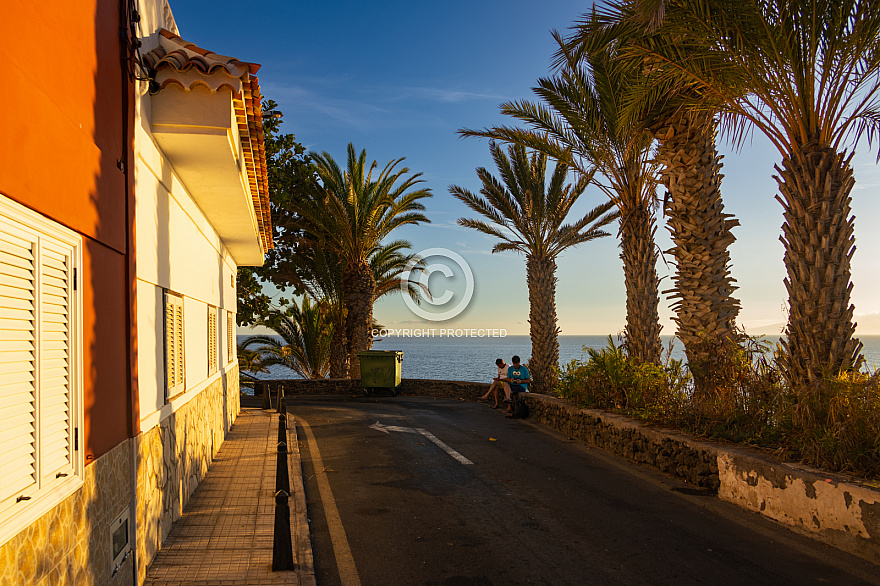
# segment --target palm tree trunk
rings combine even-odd
[[[335,320],[330,349],[330,378],[348,378],[349,368],[348,352],[345,333],[345,322],[340,307],[339,317]]]
[[[717,396],[725,390],[722,382],[729,369],[733,345],[737,339],[735,321],[739,311],[739,301],[731,295],[737,287],[729,272],[730,260],[729,247],[735,240],[730,229],[740,224],[729,214],[725,214],[720,192],[721,160],[715,147],[715,122],[709,113],[680,111],[664,120],[654,133],[659,142],[657,161],[662,164],[661,179],[668,190],[670,198],[666,211],[674,245],[670,252],[675,260],[674,288],[663,293],[670,293],[676,315],[677,335],[683,342],[694,381],[697,405],[730,398]]]
[[[655,220],[651,210],[639,205],[629,209],[621,209],[620,227],[621,251],[625,278],[627,315],[626,320],[626,340],[628,355],[638,363],[659,363],[662,350],[660,335],[658,280],[656,269],[657,253],[654,239],[656,230]]]
[[[532,347],[532,355],[528,365],[532,383],[529,388],[535,392],[550,394],[555,388],[559,356],[557,317],[555,304],[556,264],[553,259],[530,256],[527,259],[527,278],[530,308],[529,318]]]
[[[858,368],[863,360],[861,354],[862,344],[854,337],[853,306],[849,301],[852,288],[850,263],[855,250],[854,219],[851,215],[851,191],[855,182],[850,164],[851,158],[828,147],[809,146],[796,150],[782,161],[782,167],[775,167],[782,197],[776,197],[785,208],[782,241],[785,248],[784,260],[787,272],[785,284],[789,297],[789,314],[782,360],[784,373],[792,387],[801,393],[815,387],[822,378]]]
[[[370,334],[370,329],[372,325],[372,313],[375,284],[371,269],[367,263],[362,262],[355,264],[349,264],[346,268],[343,275],[343,302],[346,311],[345,322],[345,332],[348,346],[349,368],[349,378],[360,379],[360,366],[358,353],[369,349],[371,339]]]

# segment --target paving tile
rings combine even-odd
[[[309,550],[309,565],[292,572],[271,572],[272,548],[272,535],[274,524],[274,488],[278,417],[275,412],[256,409],[243,409],[204,478],[147,571],[145,586],[198,586],[202,585],[241,586],[314,585],[315,581],[311,559],[311,543],[294,543],[294,552]],[[292,535],[295,541],[308,539],[308,531],[298,527],[292,514]],[[291,479],[292,485],[301,487],[301,469],[298,459],[290,465],[292,474],[299,473],[300,477]]]

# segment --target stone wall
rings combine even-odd
[[[755,450],[743,447],[699,441],[671,430],[651,428],[624,417],[598,410],[580,409],[563,400],[538,394],[528,394],[527,399],[533,420],[637,463],[650,465],[665,473],[717,494],[719,498],[769,517],[805,534],[876,563],[880,560],[880,489],[859,480],[783,462]]]
[[[112,565],[112,549],[110,524],[130,507],[131,487],[131,440],[127,440],[85,467],[82,487],[27,528],[0,547],[0,584],[20,586],[119,586],[132,584],[132,556],[127,557],[114,575]]]
[[[170,532],[173,522],[179,518],[191,495],[208,470],[239,410],[238,406],[231,405],[238,397],[237,371],[231,371],[229,378],[222,376],[214,381],[194,398],[150,430],[145,431],[135,438],[137,461],[137,529],[138,583],[143,582],[146,570]]]
[[[722,499],[769,517],[802,533],[811,535],[824,542],[876,563],[880,563],[880,489],[857,480],[791,463],[783,463],[766,455],[738,447],[723,446],[718,449],[720,484],[718,496]]]
[[[526,394],[530,410],[530,418],[574,438],[580,439],[593,446],[599,447],[636,463],[649,465],[671,476],[684,480],[701,488],[716,491],[720,485],[716,453],[703,444],[670,430],[659,430],[646,427],[628,418],[599,410],[581,409],[564,400],[543,395]]]

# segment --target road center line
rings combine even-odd
[[[316,440],[308,423],[297,415],[296,420],[301,424],[306,434],[310,453],[330,535],[341,583],[345,585],[360,586],[360,581],[353,558],[348,540],[325,471],[325,467]]]

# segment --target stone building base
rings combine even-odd
[[[233,369],[213,382],[185,405],[151,429],[145,431],[134,439],[137,462],[137,537],[138,583],[142,583],[146,574],[146,570],[170,532],[174,522],[179,519],[192,494],[209,469],[213,459],[240,410],[240,404],[237,369]]]
[[[190,496],[205,475],[214,457],[240,410],[240,403],[237,367],[233,366],[159,425],[121,443],[85,467],[82,487],[32,524],[0,547],[0,585],[31,586],[119,586],[132,585],[136,555],[138,571],[138,583],[142,583],[148,566],[186,505]],[[129,513],[129,527],[136,526],[136,533],[129,531],[129,540],[132,551],[117,567],[113,566],[111,524],[124,513]],[[137,497],[136,518],[132,508],[133,469],[137,473],[136,493]]]
[[[131,485],[131,440],[126,440],[84,468],[84,486],[0,547],[0,584],[20,586],[119,586],[132,584],[133,556],[128,556],[115,572],[112,566],[112,547],[110,525],[121,514],[130,509]]]

